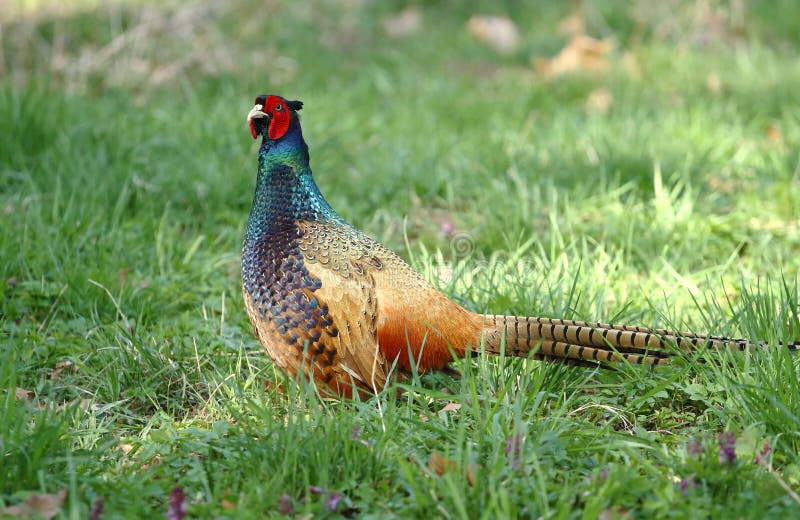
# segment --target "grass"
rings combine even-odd
[[[129,2],[103,7],[84,1],[52,13],[22,4],[3,19],[0,89],[0,343],[0,507],[68,489],[59,517],[84,517],[103,500],[104,518],[163,516],[174,488],[183,487],[191,517],[241,518],[291,515],[382,517],[792,517],[800,511],[800,360],[778,349],[725,356],[720,364],[683,363],[653,371],[631,366],[612,372],[482,357],[457,363],[461,379],[430,373],[402,383],[404,398],[395,401],[393,389],[367,402],[323,402],[308,388],[282,380],[252,335],[239,295],[239,250],[253,189],[256,147],[242,122],[255,93],[273,92],[304,100],[303,123],[317,181],[333,206],[346,218],[396,250],[449,295],[474,310],[622,322],[764,338],[773,344],[799,336],[800,183],[797,12],[795,4],[671,2],[668,17],[644,3],[588,2],[583,9],[590,35],[616,38],[606,73],[569,75],[548,80],[536,74],[531,57],[554,56],[567,41],[552,29],[568,12],[559,2],[531,7],[509,0],[493,10],[512,17],[522,32],[521,49],[503,56],[473,38],[465,28],[470,15],[483,10],[468,3],[420,4],[422,28],[404,39],[387,38],[379,23],[405,3],[202,3],[168,6]],[[600,88],[613,97],[607,112],[587,108],[586,99]],[[728,431],[736,435],[734,463],[730,456]]]

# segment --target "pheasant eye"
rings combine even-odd
[[[282,109],[282,105],[279,103],[275,105],[275,110],[277,111],[281,111]]]

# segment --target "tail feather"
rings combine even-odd
[[[575,360],[579,362],[589,362],[590,365],[599,362],[627,362],[631,364],[649,364],[654,365],[667,363],[666,356],[654,354],[644,354],[616,351],[614,349],[572,344],[559,341],[541,340],[537,344],[539,349],[537,353],[547,359]]]
[[[705,348],[718,350],[727,349],[739,351],[758,346],[765,346],[765,342],[755,342],[744,339],[710,335],[706,336],[660,329],[631,326],[546,318],[517,316],[484,315],[484,336],[485,348],[491,352],[499,352],[503,344],[508,355],[525,356],[533,350],[535,358],[573,360],[580,364],[602,362],[627,362],[633,364],[664,364],[668,362],[667,358],[676,354],[676,350],[691,351]],[[790,342],[782,345],[791,350],[800,350],[800,342]]]

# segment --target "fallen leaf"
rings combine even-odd
[[[77,371],[77,367],[70,361],[64,361],[62,362],[58,362],[50,373],[49,376],[51,380],[58,380],[61,376],[64,371],[73,373]]]
[[[268,379],[264,381],[265,390],[269,392],[274,390],[279,393],[285,393],[285,390],[282,384],[276,383]]]
[[[160,465],[162,462],[162,456],[159,454],[157,454],[154,456],[149,460],[143,463],[142,463],[141,467],[144,469],[151,467],[155,467]]]
[[[76,406],[82,410],[86,411],[90,409],[99,409],[100,405],[94,404],[91,399],[80,399],[76,399],[59,403],[56,408],[58,412],[66,409],[70,409]]]
[[[17,400],[26,401],[33,399],[35,395],[34,391],[27,390],[23,388],[17,387],[15,390],[15,397]]]
[[[129,454],[134,448],[133,444],[123,443],[119,445],[116,448],[123,452],[123,454]]]
[[[5,508],[0,510],[0,517],[8,516],[21,518],[42,517],[46,519],[51,519],[59,513],[67,494],[67,489],[63,489],[55,494],[32,494],[22,502]]]
[[[613,508],[606,509],[600,512],[598,516],[598,520],[619,520],[632,518],[629,510],[624,508],[618,507],[611,507]]]
[[[485,15],[473,15],[468,22],[468,29],[472,35],[482,42],[488,45],[499,52],[508,53],[515,51],[519,47],[521,39],[520,35],[513,21],[506,17]]]
[[[225,498],[224,497],[221,501],[221,507],[224,509],[229,510],[236,509],[237,505],[233,502]]]
[[[419,9],[413,7],[409,7],[396,14],[384,18],[381,23],[385,33],[392,38],[402,38],[410,35],[417,31],[420,27],[422,18]]]
[[[780,127],[773,123],[772,122],[767,129],[766,133],[766,137],[770,142],[774,143],[778,143],[782,141],[782,133]]]
[[[560,21],[558,25],[558,33],[565,36],[569,36],[582,35],[586,33],[585,28],[585,20],[583,15],[580,11],[575,11]]]
[[[457,465],[455,461],[446,458],[442,453],[435,449],[431,454],[428,463],[428,469],[438,476],[442,476],[447,472],[455,468]]]
[[[585,104],[587,111],[599,114],[607,114],[613,102],[613,97],[609,89],[602,87],[591,91],[587,97]]]
[[[548,78],[552,78],[566,74],[580,72],[596,73],[605,71],[608,67],[607,57],[613,46],[611,38],[599,40],[583,35],[576,35],[570,41],[556,56],[550,59],[540,58],[536,60],[536,68],[539,73]]]
[[[474,486],[475,482],[475,478],[474,474],[473,465],[471,464],[467,466],[466,471],[466,475],[467,481],[470,486]]]
[[[713,72],[708,75],[706,82],[706,86],[710,93],[716,95],[720,93],[721,89],[721,80],[718,74]]]
[[[442,412],[456,411],[459,410],[462,406],[462,405],[458,403],[451,402],[447,404],[439,411]]]
[[[446,458],[442,453],[435,449],[431,454],[428,463],[428,469],[435,474],[440,477],[449,472],[457,469],[458,465],[456,461]],[[472,465],[467,465],[465,471],[465,476],[467,481],[470,486],[473,486],[475,482],[474,470]]]

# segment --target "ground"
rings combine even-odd
[[[800,94],[800,7],[794,2],[701,1],[544,3],[502,2],[489,8],[474,2],[250,1],[183,3],[18,2],[0,14],[0,216],[0,400],[0,505],[72,517],[182,517],[257,518],[267,516],[641,518],[661,517],[786,518],[800,513],[800,358],[776,346],[799,336]],[[317,182],[330,202],[345,218],[400,253],[444,292],[472,310],[619,322],[765,339],[769,346],[749,354],[722,354],[704,365],[689,357],[674,366],[607,371],[483,357],[455,364],[462,377],[421,374],[369,402],[325,401],[277,373],[251,333],[240,295],[239,249],[254,185],[257,147],[243,121],[258,93],[275,93],[306,102],[301,116]],[[478,16],[495,15],[513,23],[514,29]]]

